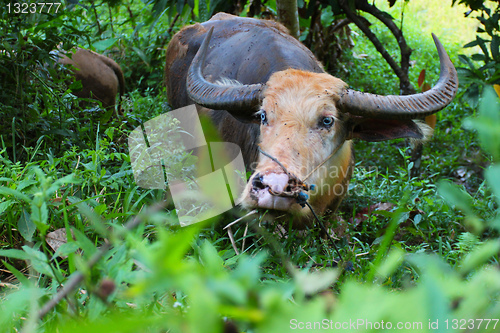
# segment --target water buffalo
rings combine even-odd
[[[298,199],[299,188],[309,189],[307,184],[315,184],[315,189],[309,191],[309,202],[319,214],[329,208],[334,212],[347,192],[354,160],[351,140],[355,138],[368,141],[379,141],[405,137],[419,139],[424,139],[426,126],[416,123],[412,119],[421,118],[439,111],[449,104],[455,96],[458,85],[456,70],[438,39],[433,36],[440,59],[441,72],[439,82],[428,92],[406,96],[381,96],[352,90],[341,80],[326,73],[310,51],[287,32],[286,28],[273,21],[245,18],[219,13],[206,22],[185,27],[172,38],[166,53],[165,81],[169,102],[174,109],[196,103],[198,111],[210,115],[223,140],[239,144],[246,164],[254,171],[241,198],[243,207],[286,211],[298,216],[299,225],[308,219],[309,210]]]
[[[103,107],[107,109],[114,108],[117,94],[119,93],[119,98],[118,111],[120,111],[120,99],[124,92],[124,78],[123,73],[119,65],[111,59],[105,56],[86,49],[77,48],[72,51],[70,56],[58,51],[54,52],[57,56],[57,62],[63,66],[72,65],[72,71],[77,81],[80,80],[82,84],[82,89],[78,91],[73,92],[78,98],[92,98],[101,102]]]

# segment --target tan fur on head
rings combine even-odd
[[[337,109],[336,104],[340,98],[340,93],[347,86],[343,81],[324,73],[305,72],[293,68],[273,74],[267,82],[260,114],[266,113],[267,123],[261,125],[261,149],[275,158],[284,165],[288,172],[302,180],[317,167],[321,165],[306,181],[310,184],[315,184],[318,190],[310,194],[310,201],[317,213],[321,213],[335,200],[340,199],[346,194],[352,159],[351,141],[345,142],[345,127],[342,122],[343,117]],[[259,163],[255,172],[263,175],[284,173],[282,169],[272,160],[260,154]],[[243,194],[243,206],[252,206],[249,193],[252,185],[250,180]],[[330,117],[334,119],[333,125],[328,128],[320,126],[321,122],[324,117]],[[295,210],[302,210],[302,214],[310,212],[295,205]]]
[[[339,119],[339,113],[336,107],[336,103],[340,98],[340,93],[346,85],[343,81],[327,74],[306,72],[294,69],[290,69],[273,74],[268,81],[266,89],[264,93],[265,97],[261,108],[266,111],[270,122],[274,122],[277,118],[276,126],[270,126],[278,130],[284,125],[291,129],[304,129],[312,126],[322,112],[333,116]],[[265,136],[267,126],[262,129]]]
[[[273,74],[267,82],[267,88],[265,92],[265,97],[276,102],[285,102],[296,101],[296,96],[311,97],[315,97],[323,99],[328,104],[335,104],[340,98],[341,91],[347,87],[347,84],[341,80],[325,73],[315,73],[292,69],[288,69]],[[294,98],[287,99],[291,93]],[[288,93],[285,97],[283,93]],[[300,95],[293,95],[297,93]]]

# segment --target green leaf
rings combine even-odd
[[[223,297],[223,299],[228,300],[232,303],[237,304],[243,306],[247,301],[248,296],[247,291],[243,286],[236,281],[228,278],[229,279],[212,279],[207,283],[207,287],[210,289],[220,297]]]
[[[36,226],[42,234],[45,234],[49,227],[47,224],[48,218],[48,211],[47,204],[44,200],[39,206],[34,203],[35,199],[31,205],[31,220]]]
[[[258,283],[261,276],[260,266],[263,262],[267,254],[263,251],[258,253],[258,254],[251,258],[247,256],[241,256],[239,260],[237,268],[233,272],[233,277],[239,279],[244,282],[247,288],[254,286]]]
[[[497,164],[490,167],[485,171],[485,175],[488,185],[492,188],[493,192],[493,193],[496,197],[497,202],[500,206],[500,165]]]
[[[465,55],[460,54],[458,57],[459,61],[466,65],[472,70],[474,71],[476,69],[473,62],[472,62],[470,58]]]
[[[147,55],[140,49],[136,47],[132,47],[132,48],[141,59],[147,66],[150,66],[150,62]]]
[[[438,193],[450,204],[461,210],[465,213],[473,216],[474,214],[472,209],[473,205],[472,198],[470,195],[455,184],[454,184],[449,181],[440,181],[438,184]]]
[[[498,231],[500,231],[500,214],[496,216],[496,218],[489,222],[489,224],[490,226]]]
[[[190,308],[186,315],[187,322],[186,320],[187,327],[186,331],[193,332],[222,332],[221,326],[222,322],[219,318],[218,309],[220,305],[220,299],[215,296],[210,290],[206,288],[205,284],[199,283],[194,283],[189,289]]]
[[[109,137],[112,142],[113,140],[115,128],[114,127],[110,127],[105,130],[105,134]]]
[[[464,120],[463,124],[465,128],[478,130],[479,139],[483,148],[492,155],[495,161],[500,161],[500,105],[497,94],[492,87],[488,86],[484,90],[483,98],[480,107],[479,117],[473,118],[468,118]]]
[[[27,277],[14,267],[7,262],[6,261],[2,261],[5,267],[16,277],[19,282],[25,286],[29,286],[32,285],[32,284]]]
[[[298,287],[303,291],[305,295],[313,295],[330,287],[337,279],[339,275],[339,269],[324,269],[319,271],[315,271],[310,273],[305,270],[296,270],[293,268],[295,272],[294,275],[294,280]]]
[[[497,61],[498,62],[500,62],[500,37],[497,35],[493,35],[490,47],[493,59]]]
[[[487,60],[486,56],[482,54],[473,54],[471,57],[471,59],[478,62],[485,61]]]
[[[0,326],[2,327],[2,331],[7,332],[12,332],[21,331],[15,328],[18,324],[23,326],[22,331],[34,332],[36,324],[30,319],[35,316],[34,310],[34,304],[37,304],[40,297],[44,295],[45,291],[43,288],[38,288],[31,285],[33,284],[29,284],[24,286],[15,292],[7,294],[5,297],[2,297],[2,301],[0,305]],[[31,314],[26,312],[31,308]],[[26,320],[25,321],[24,318],[31,318]],[[20,317],[24,317],[22,321]]]
[[[6,187],[0,186],[0,194],[6,196],[10,195],[15,197],[28,203],[32,202],[31,201],[31,199],[26,195],[19,191]]]
[[[60,246],[56,251],[53,257],[54,258],[58,257],[56,256],[64,257],[69,255],[70,254],[77,252],[79,248],[78,244],[75,242],[68,242],[70,243],[65,243]]]
[[[11,200],[6,200],[8,201],[0,202],[0,214],[4,213],[3,212],[8,210],[10,206],[15,202]]]
[[[108,237],[108,231],[104,224],[104,222],[100,214],[96,211],[91,208],[87,203],[83,202],[79,202],[79,203],[75,205],[78,207],[79,212],[85,216],[92,224],[97,232],[104,236],[104,237]],[[102,208],[102,204],[100,209],[99,210],[103,209]]]
[[[83,233],[76,229],[72,229],[73,232],[76,239],[76,242],[81,249],[83,250],[85,258],[90,258],[97,250],[97,249],[94,243],[88,238]]]
[[[82,89],[83,87],[81,80],[78,80],[71,83],[68,88],[72,91],[78,91]]]
[[[463,48],[469,48],[473,47],[478,46],[478,41],[476,40],[473,41],[468,43],[463,46]]]
[[[36,250],[26,245],[22,247],[25,252],[29,255],[29,259],[31,263],[31,264],[36,271],[42,274],[44,274],[50,277],[54,277],[46,256],[43,252]]]
[[[33,235],[36,230],[36,226],[35,225],[31,220],[30,215],[26,209],[23,209],[21,213],[21,217],[18,222],[17,227],[20,233],[26,241],[31,241]]]
[[[35,180],[31,179],[23,179],[18,185],[16,189],[19,191],[21,191],[30,186],[34,184],[39,183]]]
[[[98,51],[103,51],[107,49],[108,49],[115,44],[118,39],[116,38],[110,38],[108,39],[99,41],[92,44],[93,47]]]
[[[493,240],[489,240],[484,243],[479,245],[470,253],[465,257],[460,268],[460,272],[464,275],[468,274],[471,271],[478,268],[487,262],[500,251],[500,241],[497,239]]]
[[[102,116],[100,120],[103,124],[108,122],[111,118],[113,115],[115,110],[112,108],[110,108],[110,109],[106,111],[104,115]]]
[[[435,322],[442,323],[450,317],[449,300],[443,289],[436,278],[429,276],[425,276],[421,282],[420,289],[420,293],[425,293],[425,299],[427,302],[423,304],[427,310],[429,318],[429,322]]]
[[[81,180],[73,173],[56,180],[53,184],[46,192],[46,195],[50,196],[51,195],[58,190],[63,186],[67,184],[77,184],[81,183]]]
[[[223,261],[217,252],[214,246],[210,242],[206,241],[202,244],[201,253],[201,257],[202,263],[206,269],[211,275],[216,276],[224,273]]]
[[[377,276],[381,277],[381,278],[385,279],[395,272],[396,270],[401,264],[405,258],[405,252],[401,249],[394,247],[390,252],[387,257],[377,269],[376,272]]]
[[[95,207],[94,206],[94,210],[96,214],[101,216],[106,210],[107,209],[107,205],[104,203],[99,205]]]
[[[26,260],[30,258],[30,256],[24,251],[17,249],[8,249],[6,250],[0,250],[0,256],[22,260]]]

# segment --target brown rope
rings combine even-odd
[[[272,160],[277,163],[290,178],[296,181],[297,185],[290,191],[275,191],[268,187],[269,194],[276,196],[295,198],[303,208],[306,204],[311,211],[317,223],[324,234],[326,234],[329,241],[333,246],[341,261],[343,262],[343,258],[340,253],[333,239],[322,222],[321,221],[308,201],[309,196],[302,191],[308,191],[311,187],[294,175],[290,174],[286,168],[275,158],[258,147],[259,152]],[[339,150],[340,146],[339,146],[320,164],[312,171],[307,175],[306,179],[330,158]]]

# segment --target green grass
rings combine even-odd
[[[362,188],[362,194],[348,197],[341,207],[342,216],[347,219],[369,205],[384,202],[398,203],[403,193],[410,193],[409,202],[405,203],[411,216],[418,215],[418,225],[412,217],[401,232],[400,245],[411,252],[428,251],[443,253],[447,258],[453,257],[443,252],[442,242],[448,243],[448,253],[452,253],[453,244],[459,234],[466,231],[470,226],[459,222],[463,217],[445,203],[437,191],[436,184],[443,180],[448,179],[464,187],[474,197],[475,207],[479,207],[487,220],[495,215],[491,205],[491,197],[483,182],[483,169],[490,164],[488,156],[481,151],[474,133],[462,127],[462,121],[475,113],[459,95],[455,101],[449,106],[437,114],[438,122],[432,138],[425,145],[421,176],[417,179],[409,179],[408,172],[409,163],[407,150],[408,144],[403,140],[375,143],[356,142],[356,160],[361,171],[374,169],[378,171],[367,175],[355,173],[351,186]],[[439,63],[430,32],[437,33],[456,66],[460,66],[457,55],[463,52],[461,46],[474,38],[475,20],[463,17],[464,7],[449,7],[442,2],[430,1],[410,1],[404,8],[404,19],[403,30],[408,43],[414,49],[411,58],[410,80],[418,90],[417,79],[422,68],[427,70],[426,81],[433,85],[437,80],[439,71]],[[362,58],[350,57],[350,74],[345,80],[354,88],[379,94],[399,94],[399,80],[368,39],[360,33],[353,37],[355,45],[352,53],[368,55]],[[369,244],[376,240],[388,219],[373,216],[360,227],[359,236]],[[381,41],[391,49],[393,57],[398,58],[398,49],[393,37],[379,22],[370,26]],[[393,17],[401,18],[402,2],[389,9],[386,1],[378,1],[377,6],[389,12]],[[374,19],[365,14],[373,23]]]
[[[444,44],[449,46],[452,54],[461,50],[458,48],[475,39],[475,30],[479,25],[473,14],[469,17],[465,17],[465,13],[469,10],[466,6],[457,4],[451,8],[452,1],[410,0],[409,2],[399,1],[390,9],[387,1],[376,1],[376,6],[385,11],[398,20],[398,26],[403,22],[403,33],[410,38],[410,42],[424,42],[418,40],[419,35],[421,39],[429,37],[433,33],[437,35]],[[432,45],[432,40],[429,39]]]

